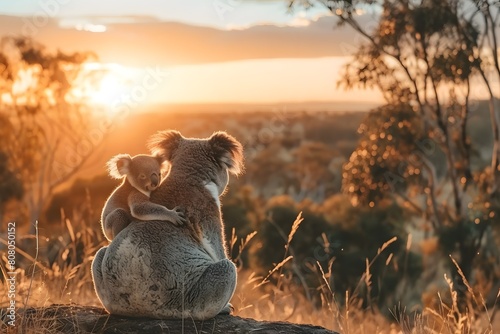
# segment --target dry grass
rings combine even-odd
[[[451,280],[445,277],[449,290],[445,296],[440,293],[436,296],[440,301],[437,308],[427,308],[420,314],[407,314],[405,307],[397,304],[392,311],[393,319],[388,319],[371,307],[363,308],[361,292],[368,293],[373,279],[370,269],[375,260],[395,239],[390,240],[382,245],[373,259],[366,261],[366,270],[360,278],[355,290],[339,297],[333,293],[329,283],[330,272],[317,263],[315,268],[320,284],[321,305],[313,305],[304,294],[300,286],[292,283],[292,277],[283,271],[285,264],[295,266],[293,257],[289,255],[290,245],[294,235],[300,232],[301,217],[299,214],[287,238],[284,260],[269,270],[267,277],[260,277],[249,271],[239,270],[238,287],[232,300],[236,315],[262,320],[286,321],[319,325],[346,334],[390,334],[405,333],[418,334],[422,333],[471,334],[488,334],[498,332],[500,328],[494,326],[495,310],[488,310],[482,295],[476,292],[465,279],[468,297],[466,308],[459,307],[456,292]],[[58,240],[59,247],[51,264],[48,258],[49,249],[47,240],[42,237],[26,238],[28,247],[35,247],[38,255],[31,255],[35,249],[18,249],[17,290],[16,300],[18,309],[30,306],[48,306],[52,304],[63,304],[76,303],[82,305],[101,306],[94,292],[90,271],[90,265],[96,250],[106,243],[99,230],[89,227],[84,224],[72,224],[68,219],[64,219],[65,232]],[[239,255],[234,259],[237,264],[241,262],[241,254],[255,235],[255,232],[239,241],[234,232],[229,244],[231,248],[238,247]],[[16,329],[8,332],[17,333],[31,333],[24,329],[27,318],[18,315]],[[5,308],[8,304],[7,292],[0,294],[0,307]],[[5,253],[2,257],[2,271],[6,273],[6,258]],[[2,280],[2,291],[7,291],[5,281]],[[270,280],[270,276],[277,277],[277,280]],[[1,327],[7,328],[4,322]],[[390,263],[390,256],[386,264]]]

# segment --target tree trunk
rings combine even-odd
[[[298,334],[339,334],[318,326],[293,324],[286,322],[276,322],[260,321],[229,315],[219,315],[214,318],[203,321],[196,321],[189,319],[166,319],[162,320],[156,319],[123,317],[115,315],[109,315],[104,309],[90,306],[70,305],[54,305],[44,308],[31,308],[20,310],[19,315],[23,320],[17,320],[20,332],[29,332],[36,329],[37,333],[119,333],[201,333],[225,334],[230,333],[275,333]],[[5,322],[0,327],[5,326]]]

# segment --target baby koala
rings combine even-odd
[[[120,154],[115,156],[107,162],[108,171],[110,176],[117,179],[123,178],[122,184],[114,190],[106,202],[102,213],[101,220],[103,231],[107,239],[111,241],[119,232],[129,225],[133,217],[144,221],[153,220],[167,220],[176,225],[180,225],[185,223],[184,211],[177,207],[171,210],[161,205],[150,202],[149,198],[152,191],[156,189],[160,184],[161,180],[161,170],[162,164],[165,160],[158,156],[140,154],[133,157],[127,154]]]

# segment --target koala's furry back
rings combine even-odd
[[[221,217],[220,209],[215,201],[207,201],[207,198],[211,199],[211,195],[205,187],[193,186],[186,183],[183,178],[173,176],[169,176],[164,182],[159,190],[153,194],[150,200],[154,203],[160,203],[168,207],[174,205],[181,205],[175,203],[182,203],[187,222],[185,228],[186,233],[199,243],[203,233],[205,237],[216,239],[218,243],[224,245],[224,232]],[[220,248],[218,254],[219,259],[227,257],[224,248]]]
[[[193,247],[192,239],[188,230],[179,228],[161,221],[133,222],[117,236],[107,249],[106,256],[103,261],[110,260],[111,255],[116,263],[108,267],[108,271],[104,273],[103,286],[109,293],[103,294],[110,299],[102,301],[106,308],[112,313],[134,316],[152,316],[156,313],[159,318],[166,316],[177,316],[175,311],[165,314],[166,309],[178,310],[183,301],[183,291],[191,291],[206,267],[210,264],[211,260],[202,248]],[[173,236],[170,242],[165,242],[165,235]],[[193,259],[196,259],[196,270],[192,270]],[[162,304],[162,310],[155,309]],[[183,290],[178,288],[184,286]]]

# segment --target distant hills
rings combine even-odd
[[[105,162],[114,155],[120,153],[128,153],[132,155],[147,152],[146,143],[149,136],[160,130],[173,129],[181,131],[185,136],[208,136],[215,131],[225,130],[239,137],[252,136],[261,129],[277,126],[290,127],[297,123],[301,123],[303,119],[316,119],[325,125],[332,124],[342,124],[343,129],[349,128],[353,136],[365,114],[373,105],[366,104],[332,103],[312,102],[308,103],[288,104],[220,104],[186,105],[156,105],[144,107],[123,118],[117,116],[109,133],[95,146],[91,157],[84,166],[72,179],[83,178],[89,178],[105,173]]]
[[[162,113],[166,112],[181,113],[235,113],[258,112],[273,112],[278,110],[285,112],[330,112],[334,113],[357,112],[366,112],[378,106],[377,104],[366,102],[354,102],[350,101],[332,102],[327,102],[310,101],[298,103],[289,103],[285,102],[279,103],[259,103],[251,104],[223,103],[219,104],[215,103],[211,104],[159,104],[146,106],[139,110],[139,112],[154,113]]]

